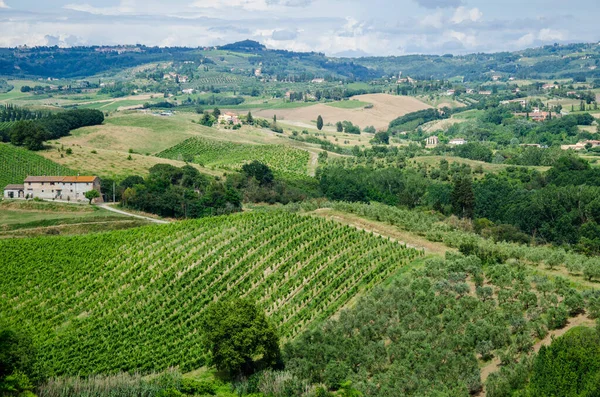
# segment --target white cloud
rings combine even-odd
[[[565,40],[567,35],[563,32],[546,28],[540,30],[538,36],[539,40],[544,41],[558,41]]]
[[[453,38],[460,42],[463,46],[468,48],[472,48],[476,47],[478,43],[477,38],[473,35],[465,34],[467,33],[451,30],[453,31],[446,32],[448,36]]]
[[[0,9],[5,9],[10,8],[5,2],[4,0],[0,0]]]
[[[423,26],[428,27],[433,27],[437,29],[441,29],[444,25],[444,16],[442,12],[440,11],[435,12],[437,13],[427,15],[420,20],[420,24]]]
[[[455,9],[454,14],[450,20],[455,24],[459,24],[465,22],[477,22],[481,20],[484,14],[477,8],[468,9],[468,8],[461,6]]]
[[[264,10],[268,9],[268,4],[267,6],[266,0],[198,0],[191,4],[192,7],[199,8],[213,8],[217,9],[230,8],[241,8],[245,10]]]
[[[237,8],[250,11],[263,11],[271,9],[274,7],[304,7],[310,5],[313,0],[197,0],[190,5],[195,8],[211,9]]]
[[[527,33],[521,37],[516,41],[517,46],[521,47],[525,47],[530,46],[535,42],[536,38],[535,34],[531,33]]]
[[[121,0],[119,5],[115,7],[97,7],[87,4],[67,4],[62,8],[75,11],[84,12],[97,15],[113,15],[130,14],[136,12],[135,5],[135,0]]]

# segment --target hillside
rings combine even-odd
[[[11,324],[26,327],[40,347],[41,359],[53,374],[82,374],[125,370],[140,371],[161,370],[178,365],[185,371],[204,365],[204,352],[199,344],[202,330],[197,327],[205,306],[213,300],[243,296],[251,297],[266,309],[284,338],[292,338],[314,322],[328,318],[358,294],[388,278],[419,256],[419,252],[394,242],[326,220],[276,212],[242,214],[87,236],[0,241],[0,263],[6,264],[0,282],[3,298],[0,302],[0,312]]]
[[[29,175],[75,175],[75,172],[65,167],[51,161],[30,151],[7,144],[0,143],[0,191],[8,184],[22,184],[24,179]]]
[[[252,69],[261,67],[263,74],[285,77],[290,75],[308,82],[315,77],[345,78],[351,80],[367,81],[379,78],[384,74],[397,75],[398,71],[418,79],[444,79],[461,76],[467,81],[489,80],[492,71],[504,74],[513,74],[519,78],[570,78],[580,75],[591,77],[600,77],[600,70],[588,68],[597,64],[600,59],[600,47],[595,43],[589,43],[547,46],[520,51],[488,54],[472,54],[461,56],[414,55],[382,57],[350,58],[335,58],[312,52],[295,52],[266,48],[259,43],[249,40],[217,48],[147,47],[142,45],[109,47],[76,47],[70,48],[46,47],[24,48],[0,48],[0,75],[8,77],[48,77],[63,78],[86,77],[104,73],[111,73],[146,64],[160,62],[182,62],[196,60],[200,63],[235,75],[253,76]],[[246,72],[232,72],[232,67]]]
[[[278,120],[284,121],[301,122],[308,125],[314,125],[319,114],[323,117],[326,123],[334,124],[339,121],[349,121],[363,128],[371,125],[378,129],[386,129],[390,122],[396,118],[412,112],[430,108],[430,106],[412,97],[400,96],[394,96],[386,94],[369,94],[352,97],[349,101],[334,103],[339,106],[356,102],[360,103],[364,102],[367,107],[363,106],[355,108],[348,107],[344,108],[336,107],[329,104],[319,104],[312,106],[290,109],[276,109],[262,110],[254,114],[271,120],[276,115]]]
[[[245,163],[251,160],[258,160],[281,172],[289,172],[305,175],[307,171],[307,165],[309,158],[309,153],[303,150],[293,148],[283,145],[254,145],[203,139],[204,138],[190,138],[176,145],[157,154],[158,157],[176,160],[190,160],[201,165],[214,166],[238,170]]]

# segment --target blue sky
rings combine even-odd
[[[87,45],[140,44],[166,46],[208,46],[224,44],[248,38],[256,40],[272,48],[300,51],[317,51],[339,56],[431,54],[509,51],[553,43],[596,42],[600,39],[600,8],[595,0],[585,0],[574,3],[563,0],[501,0],[220,0],[43,0],[0,0],[0,46],[33,45],[57,45],[62,46]]]

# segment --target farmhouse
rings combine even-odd
[[[220,115],[219,114],[218,121],[221,124],[237,124],[239,123],[239,119],[237,115],[234,113],[228,112]]]
[[[462,138],[454,138],[456,139],[452,139],[449,141],[449,145],[463,145],[467,143],[467,140],[466,140]]]
[[[100,193],[100,179],[96,176],[29,176],[24,181],[24,185],[7,185],[4,190],[4,198],[35,198],[57,200],[64,200],[77,202],[82,201],[86,201],[85,193],[91,190],[96,190]],[[102,202],[102,198],[96,198],[94,202]]]
[[[184,94],[192,94],[194,91],[194,89],[190,88],[188,89],[183,89],[182,92]]]

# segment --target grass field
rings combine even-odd
[[[361,231],[326,220],[276,212],[254,212],[94,235],[29,239],[0,240],[0,262],[5,264],[0,284],[5,299],[0,301],[0,311],[8,321],[30,331],[35,341],[42,346],[40,358],[53,374],[82,374],[123,370],[152,371],[179,365],[184,372],[204,365],[204,351],[200,343],[202,330],[198,328],[198,321],[206,305],[215,299],[242,296],[251,297],[264,307],[285,338],[291,338],[315,322],[329,317],[350,300],[402,269],[419,256],[419,252]]]
[[[323,117],[325,123],[334,124],[339,121],[348,120],[363,128],[372,125],[379,129],[386,129],[391,121],[408,113],[429,108],[430,106],[412,97],[402,96],[394,96],[386,94],[369,94],[352,97],[350,101],[337,102],[341,107],[336,107],[331,104],[318,104],[309,107],[294,109],[264,110],[256,113],[255,116],[272,119],[275,114],[278,120],[289,122],[299,122],[314,126],[319,115]],[[360,103],[373,104],[373,108],[365,109],[363,105],[359,108],[343,108],[354,100]]]
[[[0,202],[0,238],[17,237],[29,237],[50,234],[68,235],[73,234],[85,234],[93,232],[115,230],[140,226],[149,223],[145,221],[131,218],[105,210],[101,208],[87,205],[58,203],[50,201],[38,201],[9,200]]]
[[[370,104],[369,102],[365,102],[357,100],[350,100],[346,101],[342,101],[330,103],[326,105],[329,106],[342,109],[356,109],[363,108]]]
[[[72,151],[71,155],[64,154],[55,149],[46,150],[39,153],[44,157],[71,169],[76,170],[82,174],[97,175],[101,177],[122,178],[132,175],[146,176],[153,165],[160,164],[169,164],[179,167],[186,165],[184,161],[179,161],[138,154],[131,154],[125,151],[119,151],[75,146],[77,147],[71,147]],[[196,168],[205,173],[216,176],[222,176],[222,171],[207,168],[192,164]],[[96,154],[91,153],[92,149],[96,151]]]

